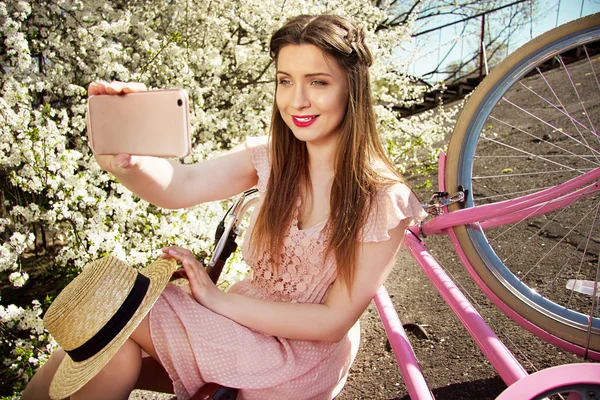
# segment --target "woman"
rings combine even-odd
[[[364,41],[363,31],[342,17],[324,15],[294,17],[271,36],[270,49],[276,64],[276,93],[269,139],[255,137],[221,157],[193,165],[183,165],[163,159],[125,155],[96,157],[102,168],[114,174],[120,182],[146,201],[165,208],[189,207],[205,202],[228,198],[256,185],[261,193],[243,247],[244,258],[253,270],[249,277],[224,292],[215,287],[190,251],[177,247],[163,248],[163,257],[177,259],[184,267],[190,283],[191,295],[174,286],[168,286],[152,310],[105,368],[71,398],[125,398],[136,387],[175,392],[178,398],[190,398],[206,381],[241,388],[239,399],[331,399],[340,392],[358,347],[358,319],[391,270],[408,223],[423,216],[422,208],[387,159],[377,136],[368,69],[373,59]],[[58,350],[30,383],[23,400],[46,392],[54,371],[64,354]],[[139,84],[90,83],[89,94],[118,94],[144,89]],[[153,357],[142,361],[141,350]]]

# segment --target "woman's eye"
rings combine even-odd
[[[281,84],[288,85],[286,84],[291,84],[291,81],[288,79],[282,78],[278,80],[278,83]]]
[[[317,80],[318,81],[314,81],[313,80],[312,85],[323,86],[327,85],[327,83],[326,82]]]

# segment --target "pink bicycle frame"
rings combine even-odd
[[[456,211],[438,216],[425,223],[421,227],[411,226],[405,236],[404,245],[423,270],[426,275],[468,331],[508,387],[528,376],[525,370],[487,324],[483,318],[451,280],[418,237],[419,231],[425,235],[438,234],[448,234],[458,255],[472,278],[486,295],[511,318],[536,335],[551,343],[581,356],[585,355],[593,359],[600,359],[600,353],[588,351],[549,334],[520,317],[503,303],[481,280],[463,253],[452,229],[453,226],[479,222],[492,226],[506,224],[527,216],[532,216],[564,206],[580,198],[600,190],[600,184],[595,182],[600,178],[600,167],[555,187],[515,199]],[[414,399],[434,399],[426,382],[399,318],[384,287],[377,292],[374,300],[410,395]],[[445,155],[440,154],[439,191],[445,191],[444,173]],[[574,192],[578,188],[592,182],[592,184]]]

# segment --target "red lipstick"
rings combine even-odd
[[[310,116],[292,116],[292,120],[296,126],[301,127],[307,127],[311,125],[315,122],[318,117],[318,115],[314,115]]]

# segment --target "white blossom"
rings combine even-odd
[[[25,272],[14,272],[9,275],[9,280],[12,284],[13,286],[17,287],[21,287],[26,283],[29,278],[29,275]]]

